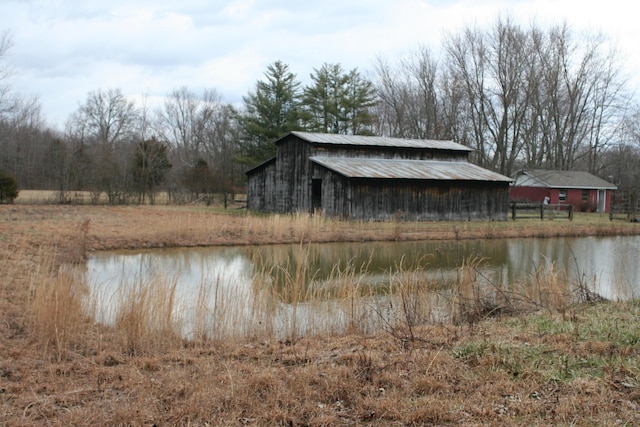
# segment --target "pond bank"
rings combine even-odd
[[[277,215],[271,216],[251,215],[238,211],[228,214],[222,210],[203,207],[147,206],[66,206],[44,205],[0,205],[0,232],[4,241],[17,238],[33,247],[52,245],[64,249],[72,260],[79,250],[99,250],[205,246],[315,242],[415,240],[441,240],[526,237],[560,237],[634,235],[640,234],[640,224],[621,221],[609,221],[607,215],[591,214],[576,214],[573,221],[562,219],[540,221],[535,219],[498,222],[348,222],[307,215]]]

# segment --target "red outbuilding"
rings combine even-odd
[[[531,170],[526,170],[521,172],[515,177],[515,181],[510,190],[509,196],[510,202],[544,203],[546,197],[549,204],[572,204],[576,212],[609,212],[614,192],[617,188],[614,184],[584,171]]]

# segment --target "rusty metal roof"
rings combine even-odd
[[[509,182],[513,181],[512,179],[465,161],[442,161],[420,160],[389,159],[351,158],[313,156],[309,158],[314,162],[348,178],[393,179],[442,180]]]
[[[412,148],[461,151],[471,152],[471,149],[461,144],[448,140],[431,140],[409,139],[374,136],[345,135],[302,132],[295,131],[290,133],[309,142],[323,144],[362,146],[393,147],[398,148]]]

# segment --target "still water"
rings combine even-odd
[[[640,236],[620,237],[547,238],[450,241],[339,243],[328,244],[166,249],[130,252],[125,251],[96,253],[88,260],[86,272],[91,289],[93,309],[98,320],[107,323],[116,322],[125,300],[130,302],[132,293],[144,292],[147,300],[155,298],[170,304],[172,321],[180,333],[188,337],[203,335],[211,337],[248,336],[271,331],[284,336],[320,332],[334,332],[343,330],[355,321],[364,329],[373,329],[389,325],[393,298],[390,283],[399,276],[416,272],[436,293],[456,282],[462,263],[473,264],[483,281],[502,289],[524,284],[535,285],[541,271],[552,267],[561,281],[581,284],[607,299],[628,299],[640,296]],[[438,308],[429,310],[430,321],[439,321]],[[331,289],[320,300],[312,289]]]

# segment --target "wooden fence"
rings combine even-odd
[[[628,203],[617,203],[611,205],[609,214],[609,218],[611,221],[616,220],[624,220],[634,222],[638,221],[637,213],[638,211],[637,207],[632,204]]]
[[[512,220],[530,218],[539,218],[542,220],[560,218],[565,218],[571,221],[573,220],[574,206],[570,204],[552,204],[518,203],[512,202],[510,206],[512,214]]]
[[[636,188],[630,189],[618,189],[613,194],[609,212],[609,216],[610,220],[624,220],[633,222],[637,222],[639,220],[640,208],[640,191]]]

